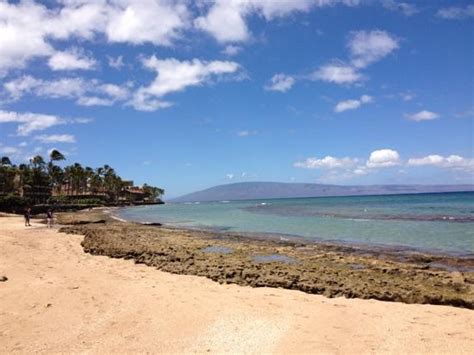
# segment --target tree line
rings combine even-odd
[[[57,163],[66,159],[64,155],[57,150],[52,150],[46,160],[40,155],[31,158],[27,164],[14,165],[8,156],[2,157],[0,164],[0,198],[13,197],[27,199],[33,204],[62,202],[77,203],[85,202],[108,203],[131,202],[137,197],[153,202],[164,194],[164,189],[145,184],[138,189],[131,186],[129,181],[124,180],[117,174],[113,168],[107,165],[98,168],[84,167],[78,162],[63,168]]]

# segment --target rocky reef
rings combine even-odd
[[[82,244],[85,252],[117,258],[132,259],[137,263],[145,264],[170,273],[203,276],[221,283],[230,283],[254,287],[278,287],[333,297],[343,296],[350,298],[372,299],[410,303],[449,305],[474,309],[474,259],[415,253],[399,253],[391,251],[372,251],[350,246],[311,243],[298,240],[259,239],[233,234],[170,228],[112,221],[95,213],[91,221],[101,222],[89,224],[82,214],[80,224],[74,223],[74,216],[63,217],[63,223],[68,220],[72,225],[61,228],[62,232],[85,235]]]

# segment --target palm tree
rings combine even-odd
[[[66,159],[64,155],[55,149],[51,151],[49,156],[50,160],[48,164],[48,172],[53,190],[59,191],[64,179],[64,173],[61,168],[61,167],[54,165],[54,161],[58,161]]]
[[[45,166],[45,162],[42,156],[38,155],[30,159],[30,164],[32,165],[33,169],[42,170],[43,170]]]
[[[64,160],[66,159],[64,155],[60,152],[57,150],[53,149],[50,153],[50,162]]]
[[[11,166],[12,164],[9,158],[5,156],[1,158],[1,165],[4,166]]]
[[[49,180],[49,176],[45,170],[46,165],[44,160],[39,154],[30,160],[30,163],[32,167],[32,186],[31,184],[32,189],[31,191],[33,195],[32,197],[36,203],[42,203],[46,201],[49,196],[51,192],[50,184]]]

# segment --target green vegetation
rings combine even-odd
[[[28,164],[14,165],[8,157],[2,157],[0,163],[0,210],[9,210],[37,204],[72,205],[99,205],[156,202],[164,193],[164,189],[145,184],[141,187],[133,186],[133,182],[124,180],[116,174],[115,170],[108,165],[94,169],[90,167],[84,167],[78,162],[63,168],[56,163],[66,159],[64,155],[56,150],[52,150],[47,161],[39,155],[32,158]]]

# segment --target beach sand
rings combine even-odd
[[[0,352],[41,352],[45,353],[72,352],[114,352],[219,353],[223,352],[268,353],[471,353],[474,348],[474,311],[450,306],[418,305],[355,299],[336,298],[330,299],[297,291],[269,288],[253,288],[234,285],[222,285],[202,277],[168,274],[143,265],[136,265],[130,260],[114,259],[84,253],[80,244],[82,236],[59,233],[33,220],[33,226],[25,229],[21,217],[0,217],[0,276],[6,276],[9,280],[0,283]]]

